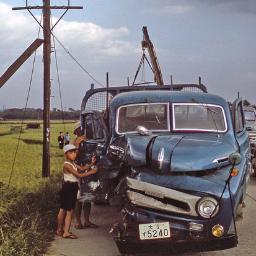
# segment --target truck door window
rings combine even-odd
[[[104,134],[102,125],[101,121],[95,114],[91,113],[90,113],[86,115],[85,122],[85,131],[87,139],[92,140],[104,139]]]
[[[244,122],[243,113],[242,104],[239,104],[237,108],[237,112],[236,125],[236,132],[239,133],[243,131],[244,129]]]

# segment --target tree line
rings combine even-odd
[[[43,118],[43,110],[39,108],[39,109],[30,108],[26,109],[14,108],[9,108],[11,109],[6,109],[0,112],[0,118],[5,120],[12,119],[25,119],[42,120]],[[55,108],[50,111],[50,118],[54,120],[76,120],[80,118],[80,110],[74,110],[73,108],[69,108],[68,111],[62,111],[58,109]]]
[[[20,108],[8,108],[10,109],[5,109],[0,112],[0,119],[8,120],[9,119],[25,119],[38,120],[42,120],[43,118],[43,110],[39,108],[26,108],[28,109]],[[72,108],[68,108],[68,110],[66,111],[61,111],[60,109],[54,108],[53,108],[50,113],[50,118],[53,120],[78,120],[80,117],[80,110],[76,110]],[[251,106],[255,108],[256,110],[256,106],[255,104],[251,104],[249,101],[245,100],[243,102],[244,107],[245,106]]]

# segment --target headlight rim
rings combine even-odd
[[[218,214],[219,210],[220,206],[219,208],[218,200],[213,197],[209,196],[205,196],[203,197],[197,202],[196,207],[197,212],[199,216],[205,219],[209,219],[214,217]],[[210,201],[215,205],[215,209],[213,211],[210,215],[207,215],[201,212],[200,207],[203,202],[205,202],[206,201]],[[217,206],[217,210],[216,208]]]

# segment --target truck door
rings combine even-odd
[[[108,203],[110,197],[113,192],[115,186],[115,182],[113,182],[113,177],[116,177],[115,171],[108,169],[108,163],[105,156],[106,156],[107,148],[109,141],[108,129],[104,118],[102,113],[97,111],[93,111],[82,115],[82,121],[84,133],[87,139],[84,146],[85,148],[84,152],[88,152],[85,155],[89,152],[89,156],[95,152],[97,154],[98,172],[98,178],[100,182],[100,185],[94,193],[96,197],[95,196],[94,202],[99,203]]]
[[[106,145],[108,137],[108,130],[104,120],[103,117],[102,113],[101,113],[97,111],[93,111],[88,113],[83,113],[81,116],[81,121],[82,127],[84,134],[87,138],[86,141],[81,143],[79,152],[80,154],[79,159],[81,164],[84,164],[90,161],[92,154],[96,154],[99,161],[100,156],[103,154],[106,149]]]
[[[232,105],[232,117],[233,121],[234,133],[238,142],[240,149],[241,152],[239,153],[243,154],[247,153],[247,152],[249,148],[249,142],[248,135],[246,130],[244,114],[243,110],[242,99],[238,98],[240,99],[236,99]]]

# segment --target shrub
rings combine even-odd
[[[40,129],[40,123],[28,123],[26,126],[27,129]]]
[[[0,218],[0,256],[34,256],[41,255],[45,252],[49,242],[53,239],[55,227],[58,205],[58,193],[60,185],[58,181],[60,180],[59,177],[53,177],[42,183],[36,192],[22,191],[17,191],[14,189],[2,189],[3,193],[3,199],[8,201],[8,198],[16,198],[15,201],[5,203],[6,207],[1,207],[2,211]]]

